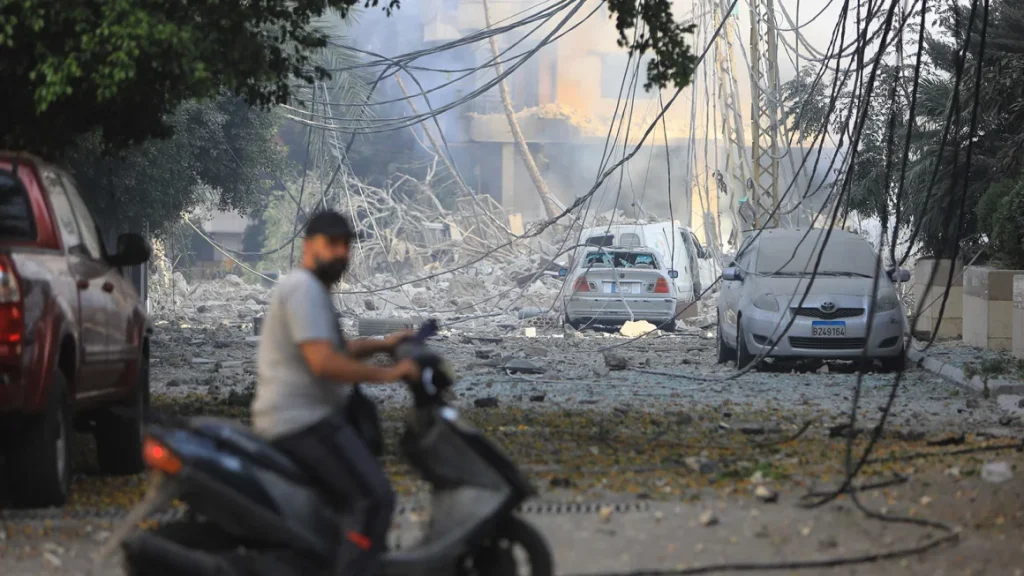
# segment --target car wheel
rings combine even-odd
[[[62,506],[66,503],[71,485],[72,440],[73,434],[71,401],[64,375],[58,369],[52,376],[47,410],[44,415],[33,417],[25,429],[9,445],[7,468],[10,499],[13,506],[19,508]]]
[[[742,327],[741,318],[737,316],[737,334],[736,357],[736,364],[738,369],[743,369],[750,365],[754,361],[754,357],[749,351],[746,344],[745,335]]]
[[[736,359],[736,351],[727,344],[723,333],[721,329],[721,318],[719,318],[717,329],[717,364],[724,364],[729,361]]]
[[[98,465],[102,473],[116,475],[127,475],[138,474],[144,470],[144,463],[142,454],[145,431],[145,422],[149,407],[149,358],[144,354],[140,357],[137,381],[132,399],[124,405],[118,406],[105,411],[98,419],[94,433],[96,444]]]

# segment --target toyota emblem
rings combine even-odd
[[[827,301],[820,304],[820,308],[821,312],[830,313],[836,310],[836,306],[833,302]]]

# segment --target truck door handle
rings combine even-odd
[[[112,282],[108,281],[102,285],[102,290],[105,292],[109,293],[113,292],[114,288],[114,284]]]

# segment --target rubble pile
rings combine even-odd
[[[540,258],[529,258],[518,267],[507,268],[486,264],[470,266],[452,273],[427,279],[411,273],[398,276],[376,274],[364,279],[355,278],[339,286],[334,303],[345,318],[396,318],[433,317],[472,325],[519,324],[538,326],[554,325],[561,310],[560,292],[562,284],[556,273],[530,273],[525,271],[538,262]],[[249,280],[230,274],[221,279],[205,280],[189,283],[181,273],[175,273],[165,280],[154,274],[150,281],[150,313],[156,323],[211,327],[252,323],[254,318],[266,313],[273,283],[254,276]],[[524,275],[536,278],[520,288],[515,280]]]

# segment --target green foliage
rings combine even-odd
[[[902,39],[906,68],[883,67],[879,73],[853,171],[848,207],[866,216],[887,216],[892,223],[898,199],[900,206],[900,225],[905,230],[918,228],[923,255],[948,258],[960,239],[961,250],[975,249],[981,233],[994,226],[985,222],[999,202],[992,195],[985,206],[979,205],[994,184],[1005,179],[1017,180],[1024,165],[1024,48],[1018,33],[1024,26],[1024,3],[1019,0],[994,0],[990,14],[984,63],[978,61],[982,21],[980,8],[976,14],[957,98],[954,77],[968,29],[969,3],[945,2],[936,14],[937,31],[925,34],[924,58],[906,174],[900,172],[913,86],[913,61],[917,54],[917,29],[909,29]],[[818,134],[825,127],[843,143],[854,133],[856,115],[849,112],[850,103],[862,104],[861,88],[850,77],[845,80],[828,73],[816,87],[811,81],[818,70],[806,69],[783,88],[792,109],[787,120],[806,138]],[[838,99],[831,117],[825,120],[832,89],[838,84]],[[977,66],[983,65],[980,94],[974,94]],[[979,110],[976,133],[970,132],[974,104]],[[945,146],[940,147],[947,118],[952,118]],[[886,161],[894,159],[888,183],[885,179]],[[972,158],[968,174],[966,152],[972,139]],[[902,177],[904,197],[897,199]],[[802,111],[806,117],[796,121]]]
[[[185,101],[219,96],[223,89],[244,98],[247,103],[262,107],[289,101],[295,79],[308,82],[328,75],[313,59],[315,51],[327,45],[326,32],[311,24],[331,8],[343,15],[359,0],[183,0],[172,2],[129,0],[81,0],[73,3],[42,0],[6,0],[0,4],[0,99],[5,109],[0,118],[0,147],[27,148],[42,154],[57,154],[76,141],[78,135],[99,131],[105,144],[118,148],[153,137],[168,137],[173,126],[167,118]],[[398,6],[393,0],[385,10]]]
[[[1014,179],[1006,178],[990,186],[982,196],[977,205],[977,214],[979,229],[984,233],[991,237],[993,231],[995,218],[1002,205],[1004,199],[1011,194],[1018,184]]]
[[[147,224],[151,232],[158,233],[177,220],[181,213],[207,201],[220,207],[237,209],[245,213],[261,209],[271,186],[284,167],[284,149],[274,141],[277,120],[273,114],[251,108],[239,98],[222,97],[208,102],[185,102],[166,121],[173,129],[173,137],[163,140],[151,140],[131,146],[115,155],[106,155],[101,135],[96,131],[85,136],[61,158],[76,179],[85,199],[102,224],[123,229],[143,230]]]
[[[1011,269],[1019,269],[1024,268],[1024,187],[1019,182],[1008,189],[1002,198],[991,198],[989,202],[997,202],[993,212],[989,215],[991,227],[989,233],[989,246],[994,260]]]
[[[618,41],[619,47],[629,47],[630,53],[645,54],[649,49],[655,56],[648,63],[648,79],[644,86],[649,92],[653,87],[664,88],[671,83],[680,88],[689,85],[696,63],[696,58],[684,38],[695,30],[695,25],[675,22],[671,0],[645,0],[641,2],[634,0],[608,0],[608,9],[616,16],[616,27],[620,35]],[[636,34],[631,41],[627,36],[628,30],[635,30]]]

